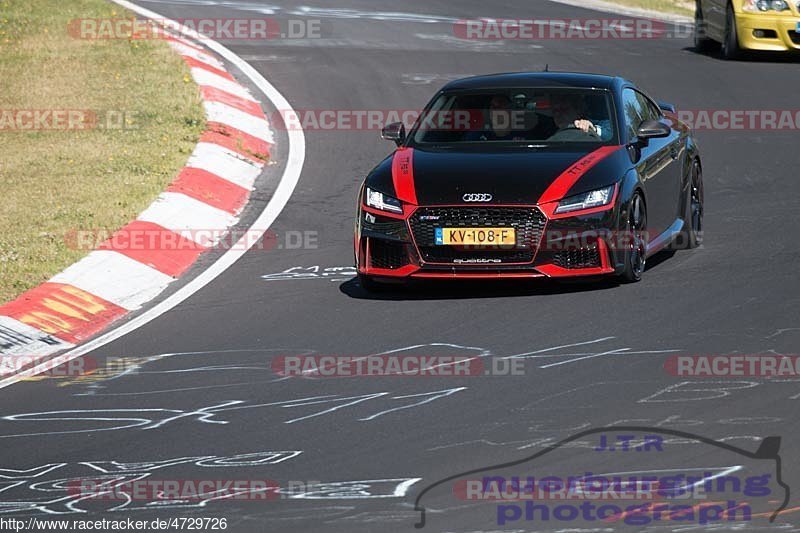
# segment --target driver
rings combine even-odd
[[[584,113],[585,105],[583,97],[577,94],[572,94],[556,93],[551,96],[553,119],[557,129],[551,138],[569,130],[575,130],[599,138],[602,134],[602,128],[591,121],[584,118]]]

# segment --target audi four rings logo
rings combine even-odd
[[[493,197],[491,194],[481,193],[469,193],[471,194],[466,194],[462,197],[465,202],[487,202],[491,201]]]

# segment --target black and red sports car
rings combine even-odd
[[[425,278],[502,278],[613,275],[628,283],[641,279],[647,257],[666,247],[687,248],[698,246],[702,236],[703,198],[702,167],[698,147],[689,128],[677,118],[673,106],[656,102],[630,82],[614,76],[544,72],[501,74],[468,78],[449,83],[433,99],[407,133],[402,123],[386,125],[381,135],[399,147],[371,171],[361,188],[355,230],[356,266],[361,284],[367,291],[380,287],[380,282]]]

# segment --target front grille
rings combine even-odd
[[[369,239],[371,266],[375,268],[388,269],[396,269],[408,264],[408,257],[405,245],[400,243],[376,239]]]
[[[412,233],[423,260],[427,262],[467,265],[485,265],[532,262],[546,222],[545,216],[536,208],[496,207],[424,207],[418,209],[409,219]],[[460,228],[462,227],[510,227],[515,229],[516,237],[516,246],[492,247],[493,246],[469,247],[445,246],[435,244],[435,228]]]
[[[555,255],[554,260],[554,264],[563,268],[570,269],[578,269],[600,267],[601,265],[597,243],[587,246],[583,246],[575,250],[564,250]]]
[[[789,36],[791,40],[792,40],[794,44],[800,45],[800,33],[798,33],[794,31],[789,31]]]

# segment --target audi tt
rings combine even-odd
[[[409,129],[402,123],[391,123],[382,129],[382,138],[396,142],[397,149],[371,171],[360,188],[354,238],[356,268],[361,286],[368,291],[382,288],[386,282],[401,282],[418,278],[508,278],[614,276],[623,282],[639,282],[649,256],[665,248],[695,248],[702,240],[703,198],[702,165],[698,146],[689,127],[677,118],[674,105],[657,102],[634,84],[622,78],[588,74],[543,72],[478,76],[451,82],[438,92]]]

